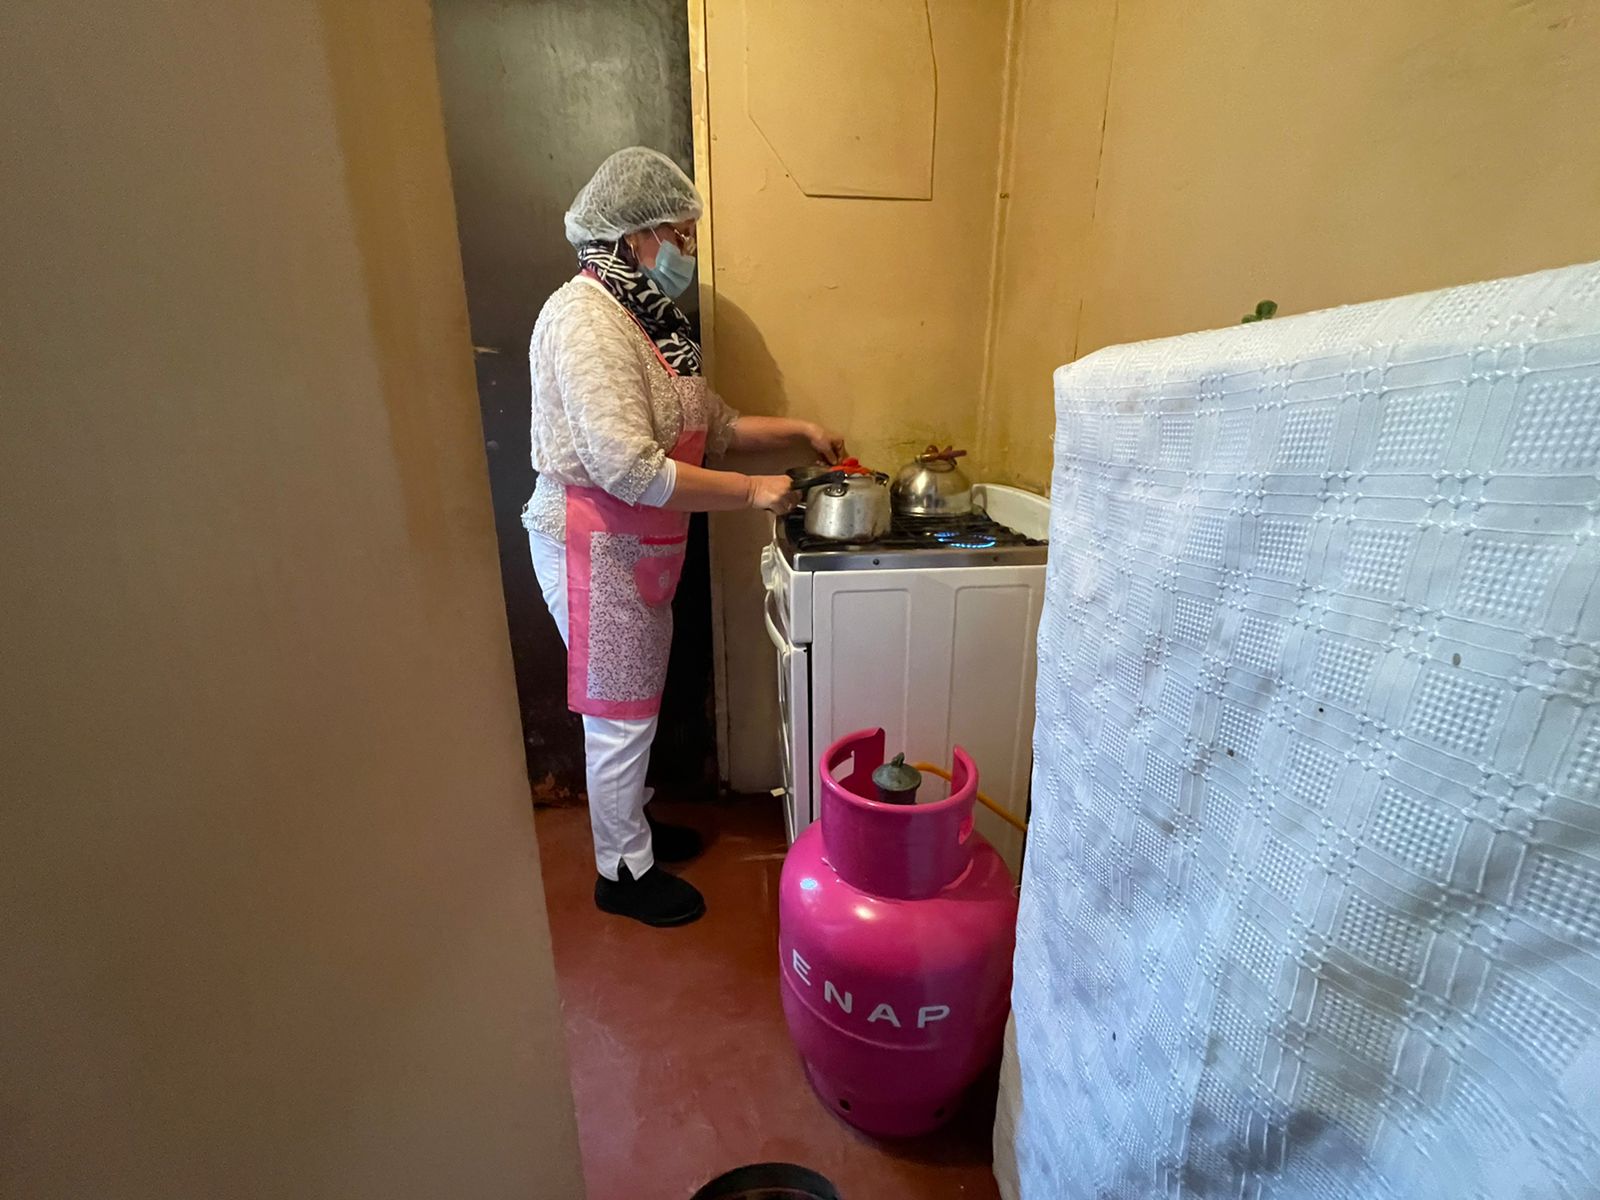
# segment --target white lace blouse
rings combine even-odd
[[[561,541],[565,536],[565,485],[598,487],[626,503],[637,504],[663,469],[663,463],[682,431],[681,405],[669,375],[643,331],[599,283],[581,276],[565,284],[544,304],[530,340],[531,408],[531,462],[538,475],[535,491],[521,514],[525,528]],[[727,450],[738,415],[709,389],[706,394],[708,456],[720,455]]]

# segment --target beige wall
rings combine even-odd
[[[1120,0],[928,0],[938,94],[931,202],[808,199],[748,114],[746,45],[771,45],[746,17],[772,8],[771,0],[690,0],[705,12],[706,92],[697,102],[702,168],[709,162],[716,312],[711,332],[717,385],[750,411],[816,414],[843,427],[865,460],[890,467],[933,438],[969,444],[978,475],[1045,490],[1051,465],[1052,369],[1102,345],[1233,323],[1263,297],[1297,312],[1600,257],[1600,6],[1581,0],[1351,0],[1347,3]],[[793,112],[826,125],[849,106],[919,105],[923,91],[884,15],[920,4],[863,6],[811,0],[790,12],[788,43],[807,70],[782,74]],[[761,522],[731,517],[718,522],[715,564],[724,604],[732,780],[743,787],[775,782],[773,688],[754,577]],[[909,120],[879,117],[802,141],[794,156],[813,174],[818,145],[848,157],[863,136],[904,160]],[[862,51],[894,42],[895,54]]]
[[[1585,0],[1353,0],[1340,4],[1229,0],[1187,5],[1139,0],[1022,3],[996,317],[982,454],[1013,479],[1039,488],[1049,479],[1052,367],[1104,345],[1231,323],[1266,296],[1291,313],[1600,258],[1600,7]],[[1103,154],[1091,151],[1104,124]]]
[[[21,1197],[575,1197],[582,1190],[496,566],[425,3],[117,6],[76,1],[8,6],[0,72],[8,210],[0,235],[4,345],[0,369],[0,654],[7,682],[0,700],[0,1039],[0,1193]]]
[[[991,0],[935,0],[863,6],[848,0],[818,0],[796,24],[774,0],[704,0],[704,118],[713,209],[711,224],[713,382],[732,404],[746,412],[811,417],[840,428],[863,461],[892,468],[931,440],[971,446],[976,434],[989,284],[1007,10]],[[720,590],[725,657],[722,685],[730,780],[736,788],[764,788],[778,781],[774,660],[762,623],[758,557],[767,536],[766,517],[747,513],[714,521],[713,583]],[[775,43],[806,59],[808,70],[786,81],[789,111],[833,126],[826,139],[773,118],[771,56]],[[931,161],[932,200],[835,198],[842,191],[913,193],[920,169]],[[899,104],[902,119],[852,123],[847,114]],[[749,79],[756,79],[755,109],[768,124],[765,130],[751,118]],[[925,64],[937,69],[936,99]],[[878,141],[854,142],[864,129]]]

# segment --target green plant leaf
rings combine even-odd
[[[1242,316],[1241,323],[1250,323],[1258,321],[1262,319],[1258,314],[1253,313]]]
[[[1255,311],[1258,318],[1263,319],[1267,319],[1273,317],[1278,310],[1278,306],[1276,302],[1271,300],[1262,300],[1257,305]]]

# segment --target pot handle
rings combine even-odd
[[[820,487],[826,488],[844,482],[850,477],[850,473],[840,469],[835,468],[814,477],[802,484],[797,484],[797,488],[808,492]]]
[[[941,450],[935,444],[930,444],[925,451],[917,456],[919,461],[926,462],[941,460],[953,462],[961,457],[965,457],[968,451],[955,449],[949,445]]]

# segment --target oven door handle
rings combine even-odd
[[[793,652],[793,649],[784,633],[780,628],[776,619],[775,602],[777,598],[776,592],[769,590],[765,595],[763,610],[764,621],[769,638],[786,663]]]

